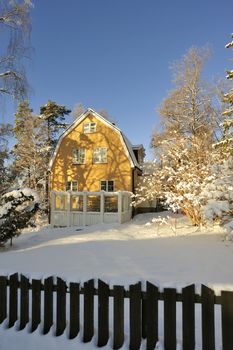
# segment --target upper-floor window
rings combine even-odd
[[[83,126],[83,132],[86,133],[92,133],[96,132],[96,123],[94,122],[87,122],[89,123],[84,123]]]
[[[66,184],[66,191],[78,191],[78,182],[76,181],[67,181]]]
[[[93,155],[93,163],[107,163],[107,148],[96,148],[95,150],[94,148]]]
[[[104,191],[111,192],[115,191],[114,190],[114,181],[112,180],[103,180],[101,181],[100,182],[100,189]]]
[[[73,152],[73,163],[78,164],[84,164],[85,162],[85,149],[83,148],[78,148],[80,149],[75,149]]]

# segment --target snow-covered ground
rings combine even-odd
[[[147,279],[162,288],[166,286],[174,286],[180,288],[191,283],[195,283],[198,293],[201,282],[215,289],[216,293],[224,289],[233,290],[233,243],[225,241],[223,233],[219,228],[199,230],[189,225],[185,217],[181,215],[172,215],[168,225],[155,223],[151,223],[152,218],[156,215],[166,216],[167,212],[157,214],[141,214],[137,216],[130,222],[122,225],[118,224],[106,224],[79,229],[75,228],[53,228],[45,227],[37,231],[24,233],[13,241],[13,247],[8,246],[0,250],[0,274],[19,272],[35,277],[43,277],[53,275],[57,275],[69,281],[85,281],[91,278],[99,278],[111,284],[122,284],[127,287],[130,283],[142,281],[142,286]],[[35,349],[37,336],[40,340],[40,349],[54,348],[59,349],[73,349],[74,341],[68,341],[64,335],[60,338],[60,342],[54,337],[40,336],[39,331],[29,336],[25,336],[26,331],[18,332],[11,330],[5,330],[3,324],[0,328],[0,335],[8,344],[15,341],[25,349],[30,349],[29,345],[33,337]],[[7,347],[3,340],[0,344],[0,350],[14,347]],[[50,347],[45,341],[51,338]],[[83,349],[89,349],[88,345],[83,345]]]

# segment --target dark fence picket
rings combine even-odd
[[[47,334],[50,330],[53,324],[53,277],[49,277],[44,280],[44,325],[43,334]]]
[[[147,336],[147,306],[148,304],[147,299],[142,299],[141,302],[141,309],[142,325],[141,334],[143,339],[145,339]]]
[[[80,297],[79,284],[77,283],[70,283],[70,323],[69,338],[71,339],[75,338],[78,334],[80,329]]]
[[[9,328],[13,326],[17,320],[18,318],[18,273],[11,275],[9,279],[9,289],[10,287],[9,296],[9,322],[8,326]]]
[[[229,291],[224,291],[221,293],[222,303],[222,340],[223,350],[232,350],[233,348],[233,292]]]
[[[130,299],[130,341],[129,348],[132,350],[136,350],[140,348],[141,342],[141,284],[140,282],[134,285],[130,285],[129,291]]]
[[[158,288],[152,284],[148,282],[147,281],[146,298],[146,304],[147,308],[146,317],[146,328],[147,342],[146,349],[149,350],[153,350],[155,347],[158,340]]]
[[[31,332],[34,332],[37,328],[39,325],[41,321],[41,282],[42,281],[33,279],[31,284],[32,292],[32,313],[31,328]]]
[[[66,291],[67,287],[66,286],[66,282],[61,279],[62,278],[57,278],[57,305],[56,324],[56,336],[58,336],[62,335],[66,327]]]
[[[122,286],[114,286],[113,289],[114,304],[113,313],[114,320],[113,329],[113,349],[116,350],[122,347],[124,342],[124,287]]]
[[[193,284],[182,289],[182,320],[183,346],[183,350],[194,350],[195,348],[195,287]]]
[[[202,304],[202,346],[203,350],[215,350],[215,329],[214,308],[214,291],[209,288],[203,285],[202,286],[201,290]]]
[[[84,284],[84,327],[83,338],[83,342],[89,342],[91,341],[94,334],[94,281],[93,279],[86,282]]]
[[[20,330],[24,329],[27,324],[29,321],[29,288],[30,282],[29,284],[29,279],[22,275],[21,274],[20,283],[20,323],[19,328]]]
[[[101,347],[106,345],[109,339],[109,286],[105,283],[99,279],[98,284],[98,347]]]
[[[165,350],[176,350],[176,289],[170,288],[165,288],[164,291],[164,346]]]
[[[7,315],[7,277],[5,276],[0,276],[0,324],[6,319]]]

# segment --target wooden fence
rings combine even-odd
[[[97,331],[98,347],[106,345],[110,339],[109,324],[109,315],[111,310],[113,316],[112,337],[112,349],[119,349],[124,344],[125,338],[124,330],[125,324],[125,302],[129,303],[129,348],[133,350],[139,349],[143,338],[145,339],[147,350],[154,349],[158,340],[159,301],[163,301],[164,339],[164,350],[175,350],[177,341],[176,336],[177,321],[176,316],[176,302],[182,302],[182,324],[183,350],[195,350],[195,304],[201,304],[202,350],[215,350],[215,304],[221,305],[222,340],[222,350],[233,350],[233,292],[223,291],[220,296],[215,296],[213,291],[202,284],[201,295],[195,295],[195,285],[188,286],[182,289],[182,293],[177,293],[175,288],[166,288],[160,293],[157,287],[149,282],[146,283],[146,291],[142,291],[140,282],[129,286],[129,290],[125,290],[123,286],[115,286],[111,289],[104,281],[98,280],[98,285],[96,289],[94,280],[90,280],[81,287],[79,283],[67,283],[60,278],[56,278],[56,284],[51,276],[43,281],[34,279],[30,280],[22,275],[14,274],[9,277],[0,276],[0,323],[7,322],[9,329],[18,321],[18,329],[23,330],[29,322],[32,333],[41,323],[44,335],[48,333],[52,326],[55,326],[57,336],[61,335],[68,326],[69,339],[75,338],[79,333],[82,325],[82,336],[83,342],[90,342],[94,335],[94,316],[97,311],[98,326]]]

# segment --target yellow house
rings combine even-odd
[[[144,155],[144,149],[142,145],[133,146],[118,127],[91,109],[87,109],[82,115],[73,122],[61,136],[57,145],[53,156],[50,162],[50,190],[61,191],[81,191],[95,192],[103,190],[108,192],[125,191],[133,192],[137,183],[137,178],[142,174],[141,165]]]

